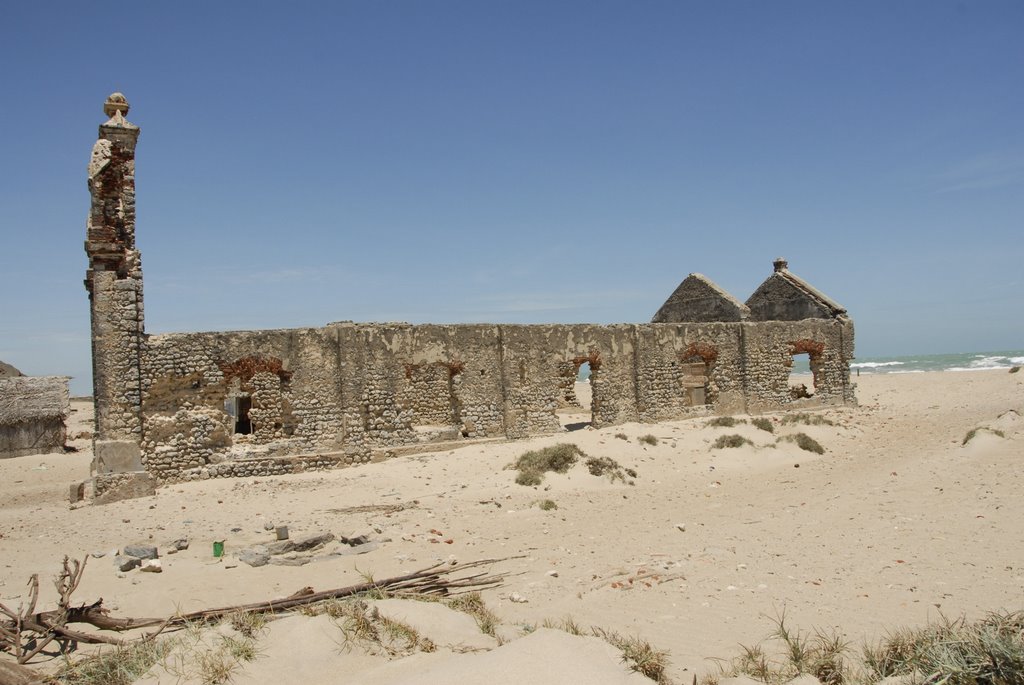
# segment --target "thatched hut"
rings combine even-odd
[[[21,375],[17,369],[0,361],[0,459],[31,454],[63,451],[66,439],[66,420],[70,410],[68,383],[68,377],[58,376],[34,377]]]

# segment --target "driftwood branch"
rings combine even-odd
[[[478,570],[466,575],[465,571],[490,565],[512,558],[479,560],[455,566],[439,564],[404,575],[318,592],[307,586],[285,598],[196,611],[164,618],[122,618],[110,616],[101,599],[91,604],[72,607],[70,598],[78,587],[85,569],[85,562],[71,561],[65,556],[62,571],[54,580],[60,597],[54,611],[35,612],[38,596],[38,578],[34,574],[29,582],[29,604],[14,611],[0,603],[0,649],[10,649],[19,664],[26,663],[53,642],[125,645],[126,641],[112,636],[90,633],[70,628],[67,624],[87,624],[102,631],[121,632],[150,627],[158,629],[135,640],[151,640],[165,630],[193,623],[214,622],[231,615],[249,613],[280,614],[323,601],[374,593],[421,595],[449,595],[501,586],[505,575]],[[22,682],[10,679],[0,669],[0,685]]]

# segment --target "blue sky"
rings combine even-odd
[[[4,152],[0,173],[0,358],[31,374],[73,374],[75,392],[89,391],[89,332],[83,245],[88,199],[85,170],[106,95],[119,89],[132,103],[129,119],[143,128],[137,153],[138,242],[143,258],[148,332],[316,326],[337,320],[435,322],[644,322],[689,272],[702,272],[744,300],[771,271],[771,259],[784,254],[794,271],[846,306],[856,322],[858,357],[1024,348],[1024,6],[1022,2],[474,2],[138,3],[116,8],[77,2],[6,3],[0,11]]]

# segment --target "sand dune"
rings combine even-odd
[[[287,595],[304,586],[326,589],[359,582],[362,572],[381,578],[444,562],[512,556],[494,568],[509,574],[504,587],[484,592],[484,600],[503,622],[504,646],[468,642],[466,617],[414,616],[426,633],[439,631],[438,651],[391,659],[343,652],[339,628],[324,618],[293,617],[273,623],[261,637],[259,656],[236,675],[236,683],[287,682],[281,673],[301,673],[311,684],[342,669],[369,683],[474,681],[483,672],[488,682],[635,682],[606,643],[537,627],[546,619],[563,619],[636,635],[671,653],[670,675],[680,682],[715,668],[709,658],[735,655],[737,643],[754,643],[772,629],[770,619],[783,610],[794,626],[836,628],[857,644],[899,624],[919,624],[935,616],[1023,608],[1024,571],[1022,442],[1024,398],[1022,375],[991,371],[859,377],[859,407],[819,413],[835,425],[783,424],[784,414],[771,415],[774,434],[745,423],[729,428],[708,426],[708,419],[578,430],[528,441],[475,445],[441,453],[409,456],[357,468],[279,478],[205,481],[161,488],[157,496],[103,506],[68,507],[67,484],[86,477],[90,458],[84,439],[79,454],[29,456],[0,462],[0,602],[17,605],[29,574],[52,575],[62,556],[108,551],[134,541],[166,542],[188,537],[190,549],[163,557],[163,574],[117,573],[109,556],[92,560],[76,596],[86,602],[100,597],[120,615],[151,616]],[[232,556],[249,545],[270,541],[264,524],[288,525],[293,538],[320,532],[371,536],[380,546],[365,555],[335,557],[301,566],[249,567]],[[571,441],[590,456],[611,458],[638,473],[632,485],[592,475],[579,464],[565,475],[548,474],[540,487],[519,486],[506,466],[525,450]],[[820,456],[778,437],[803,432],[826,448]],[[753,442],[740,448],[711,448],[718,437],[734,433]],[[224,540],[228,554],[222,561],[211,557],[213,540]],[[563,424],[585,422],[586,413],[564,411]],[[88,406],[76,402],[76,422],[88,421]],[[44,585],[43,603],[53,603],[54,591]],[[539,501],[552,500],[558,508],[542,511]],[[147,682],[173,682],[155,672]],[[972,440],[962,443],[969,430],[981,427]],[[657,445],[639,441],[652,434]]]

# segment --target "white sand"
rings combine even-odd
[[[837,426],[781,426],[775,414],[776,436],[751,427],[708,428],[705,419],[574,431],[529,441],[470,446],[443,453],[404,457],[356,468],[278,478],[206,481],[162,488],[157,496],[103,506],[68,507],[67,484],[87,477],[90,452],[0,460],[0,602],[17,606],[32,572],[51,578],[65,554],[75,557],[145,539],[161,545],[186,536],[191,549],[163,557],[163,574],[117,573],[110,558],[92,559],[76,597],[83,602],[102,598],[117,616],[154,616],[287,595],[307,585],[320,590],[360,582],[363,571],[383,579],[453,558],[459,561],[525,555],[495,565],[509,575],[505,587],[483,593],[511,635],[524,634],[517,627],[570,616],[583,626],[594,625],[641,637],[672,653],[670,675],[679,682],[715,668],[709,657],[728,657],[766,635],[782,609],[793,626],[837,628],[856,644],[898,625],[916,625],[936,616],[1024,608],[1024,471],[1021,467],[1024,375],[991,371],[859,377],[859,407],[822,412]],[[367,683],[450,682],[483,670],[495,684],[507,670],[511,682],[560,682],[555,666],[602,669],[609,683],[629,681],[614,655],[604,662],[580,644],[543,630],[494,650],[465,654],[450,647],[382,665],[375,661],[358,669]],[[237,682],[281,682],[288,655],[301,655],[311,682],[336,682],[339,650],[325,654],[331,624],[301,617],[276,623],[263,639],[261,655]],[[248,567],[229,556],[249,544],[270,540],[263,522],[289,525],[293,538],[322,531],[387,539],[376,551],[293,567]],[[590,455],[611,457],[639,472],[634,485],[613,484],[578,467],[566,475],[549,475],[539,488],[520,487],[503,467],[525,450],[571,440]],[[802,430],[827,447],[823,457],[802,451],[793,442],[772,446],[777,436]],[[752,439],[755,447],[711,450],[711,441],[730,432]],[[344,507],[401,503],[411,505],[398,513],[342,513]],[[211,541],[224,539],[229,555],[223,563],[211,558]],[[960,443],[970,428],[997,427],[1006,437],[983,431],[965,447]],[[587,421],[587,414],[562,410],[563,424]],[[44,581],[42,608],[51,607],[56,592]],[[88,406],[75,402],[75,421],[88,421]],[[535,505],[542,497],[556,501],[558,509],[544,512]],[[285,649],[272,636],[298,630]],[[650,433],[660,439],[657,446],[642,445],[637,439]],[[550,669],[515,671],[550,662]],[[511,602],[512,592],[529,601]]]

